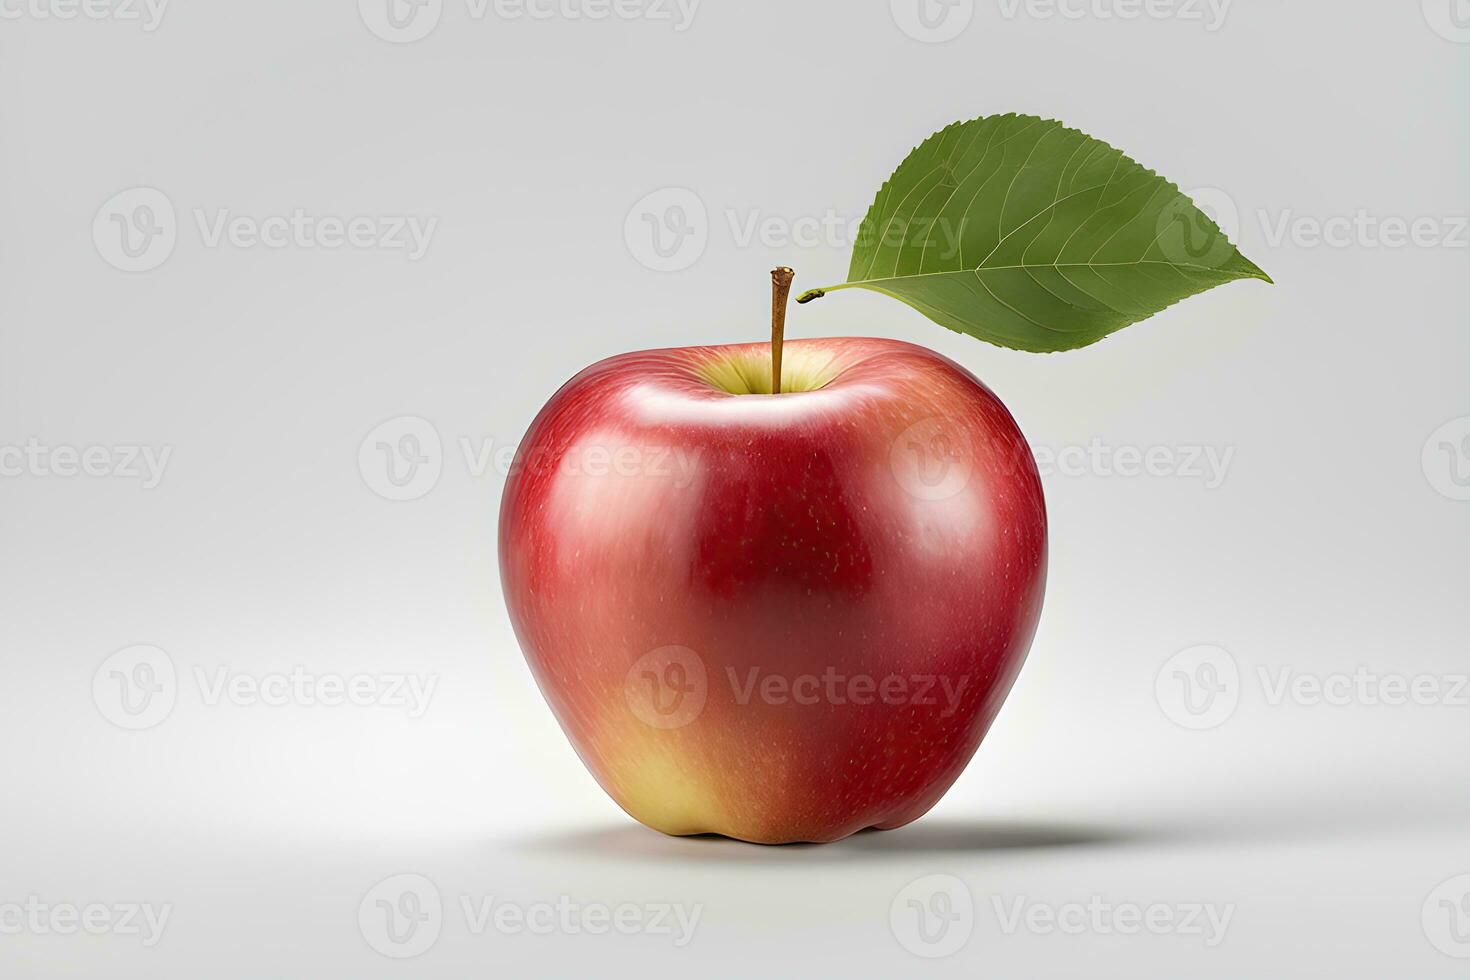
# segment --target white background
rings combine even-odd
[[[1206,7],[1075,0],[1065,9],[962,0],[928,32],[903,0],[705,0],[682,31],[673,19],[510,16],[449,0],[421,41],[396,44],[372,2],[177,3],[158,21],[56,17],[67,0],[6,0],[0,46],[0,447],[105,447],[111,476],[66,475],[27,461],[0,478],[0,972],[14,977],[783,976],[1451,977],[1465,972],[1470,853],[1466,704],[1271,702],[1280,676],[1389,675],[1452,686],[1466,663],[1468,368],[1466,198],[1466,4],[1237,0],[1219,24]],[[830,214],[853,222],[909,147],[949,121],[1007,110],[1051,115],[1113,143],[1236,218],[1241,248],[1278,280],[1220,288],[1082,352],[1035,357],[950,334],[885,298],[850,290],[793,313],[790,336],[881,335],[929,345],[969,366],[1006,401],[1035,447],[1208,447],[1233,454],[1219,485],[1187,471],[1124,478],[1093,462],[1048,473],[1053,560],[1046,610],[1027,668],[978,758],[934,813],[911,828],[824,847],[771,848],[657,836],[623,816],[583,771],[538,694],[507,625],[494,558],[501,460],[554,388],[588,363],[623,350],[761,338],[773,263],[796,266],[799,290],[844,278],[847,238],[744,240],[751,219],[798,231]],[[475,933],[460,905],[496,902],[702,906],[694,936]],[[211,243],[198,221],[293,214],[437,221],[427,250]],[[420,717],[401,707],[209,700],[198,676],[262,679],[298,668],[315,677],[417,675],[438,685]],[[1005,929],[995,903],[1057,909],[1094,900],[1116,905],[1232,908],[1221,943],[1199,935]],[[155,945],[124,929],[67,935],[3,916],[32,899],[51,905],[150,903],[171,913]],[[383,955],[372,922],[379,883],[401,873],[425,876],[443,906],[406,961]],[[163,650],[176,673],[151,728],[120,728],[109,656],[142,643]],[[1204,643],[1226,650],[1227,709],[1200,731],[1169,693],[1176,655]],[[392,502],[369,433],[404,416],[427,422],[427,475]],[[139,186],[166,196],[174,228],[125,271],[114,213],[131,219]],[[945,888],[972,901],[943,959],[902,918]],[[669,260],[655,256],[640,208],[669,219],[681,188],[694,243]],[[1440,242],[1385,247],[1382,224],[1426,218]],[[126,473],[127,446],[170,452],[158,485]],[[1363,215],[1343,242],[1315,243],[1313,225]]]

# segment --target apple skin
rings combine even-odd
[[[670,835],[713,833],[757,843],[829,842],[870,827],[895,829],[925,814],[959,776],[987,732],[1022,666],[1040,616],[1046,570],[1046,517],[1041,484],[1025,437],[998,398],[959,365],[925,348],[892,340],[844,338],[787,342],[785,394],[731,394],[708,381],[710,365],[770,363],[761,344],[648,351],[612,357],[582,371],[552,397],[523,439],[505,489],[500,517],[500,568],[510,617],[534,677],[575,749],[602,787],[636,820]]]

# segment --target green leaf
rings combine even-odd
[[[804,293],[802,303],[837,289],[864,288],[897,298],[944,326],[1008,348],[1041,352],[1079,349],[1186,298],[1232,280],[1270,277],[1240,253],[1220,228],[1174,185],[1107,144],[1050,120],[1008,113],[955,124],[932,136],[910,154],[880,191],[861,227],[846,284]]]

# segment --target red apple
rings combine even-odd
[[[510,616],[533,673],[569,739],[601,786],[634,818],[669,835],[715,833],[754,842],[833,841],[868,827],[898,828],[927,812],[960,775],[993,721],[1025,658],[1042,606],[1046,561],[1046,517],[1040,480],[1022,433],[997,397],[956,363],[921,347],[887,339],[790,341],[784,348],[782,395],[770,395],[771,349],[762,344],[649,351],[610,358],[577,374],[540,412],[522,444],[505,491],[500,521],[500,563]]]

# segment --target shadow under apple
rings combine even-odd
[[[868,829],[838,842],[823,844],[756,845],[712,834],[673,838],[634,824],[544,834],[517,840],[514,846],[525,851],[569,855],[677,861],[706,860],[727,863],[799,860],[861,860],[865,858],[903,858],[926,854],[978,854],[1026,850],[1041,851],[1077,848],[1096,848],[1138,843],[1159,843],[1168,835],[1150,829],[1021,822],[922,820],[906,827],[887,831]]]

